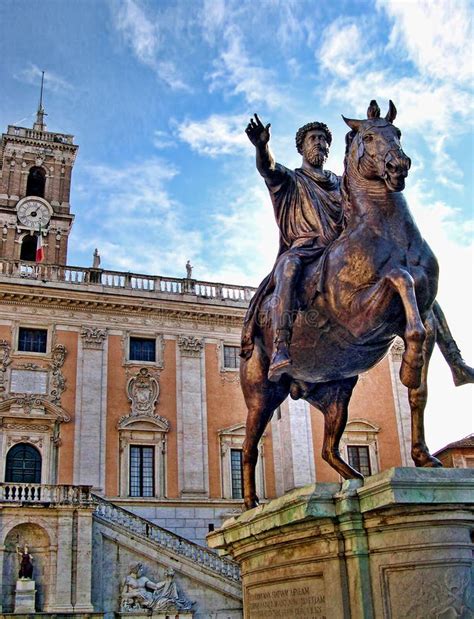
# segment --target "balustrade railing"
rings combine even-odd
[[[31,503],[38,504],[49,503],[51,504],[90,505],[92,500],[90,490],[91,486],[56,485],[25,483],[0,483],[0,502],[19,504]]]
[[[1,259],[0,264],[0,276],[47,282],[59,282],[80,286],[98,285],[106,289],[139,291],[143,294],[158,296],[163,294],[176,295],[192,295],[197,298],[208,299],[226,302],[248,303],[255,292],[254,288],[194,280],[186,278],[177,278],[120,272],[100,269],[27,262],[23,261]]]
[[[42,131],[9,125],[8,128],[8,134],[11,135],[31,139],[60,143],[73,144],[73,136],[69,134],[59,134],[54,132]]]
[[[96,495],[92,495],[96,506],[94,515],[108,523],[116,525],[151,541],[182,556],[186,557],[199,564],[233,581],[240,582],[240,568],[236,562],[219,556],[209,549],[192,542],[114,504]]]

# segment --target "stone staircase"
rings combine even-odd
[[[95,506],[93,514],[93,564],[94,568],[93,581],[93,603],[96,608],[102,608],[107,615],[117,610],[117,593],[121,584],[113,579],[118,572],[122,572],[132,562],[142,562],[152,577],[157,572],[170,567],[174,569],[188,598],[196,602],[195,617],[235,619],[242,616],[242,595],[239,565],[232,560],[219,556],[214,552],[165,529],[96,495],[92,495]],[[107,569],[113,561],[113,569]]]

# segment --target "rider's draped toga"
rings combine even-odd
[[[262,281],[249,306],[244,322],[241,345],[241,357],[248,359],[252,355],[254,338],[256,333],[259,312],[263,299],[273,291],[275,269],[282,257],[290,254],[298,256],[304,264],[320,260],[325,249],[342,231],[344,219],[340,189],[340,178],[329,171],[318,172],[301,168],[293,171],[277,163],[271,182],[266,180],[274,208],[274,213],[280,232],[280,246],[277,258],[271,273]]]

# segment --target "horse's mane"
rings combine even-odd
[[[352,212],[350,197],[350,193],[347,178],[348,161],[350,148],[357,132],[352,130],[346,134],[345,139],[344,169],[341,180],[341,188],[342,206],[344,221],[344,227],[346,226],[351,216],[351,210]]]

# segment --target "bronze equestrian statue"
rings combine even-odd
[[[411,162],[400,147],[400,131],[393,125],[397,110],[391,101],[384,120],[376,102],[371,101],[367,120],[344,120],[352,130],[346,137],[345,167],[342,179],[322,169],[332,139],[329,129],[321,123],[306,124],[297,135],[297,148],[303,156],[303,166],[293,172],[274,162],[268,147],[270,124],[264,127],[256,114],[245,131],[257,150],[257,167],[269,188],[281,234],[279,255],[272,273],[262,282],[250,306],[244,325],[242,341],[241,383],[248,410],[244,456],[244,498],[247,509],[259,504],[255,489],[255,467],[258,455],[258,443],[275,410],[287,396],[305,399],[324,413],[325,426],[322,456],[343,478],[362,478],[361,474],[340,458],[339,443],[347,421],[348,405],[359,374],[371,368],[385,356],[397,335],[403,338],[405,346],[400,373],[401,382],[408,387],[412,419],[412,458],[417,466],[442,466],[429,452],[424,437],[423,413],[426,404],[428,363],[436,340],[451,369],[456,385],[474,381],[474,372],[462,359],[440,307],[435,301],[438,277],[437,260],[418,230],[402,194]]]

